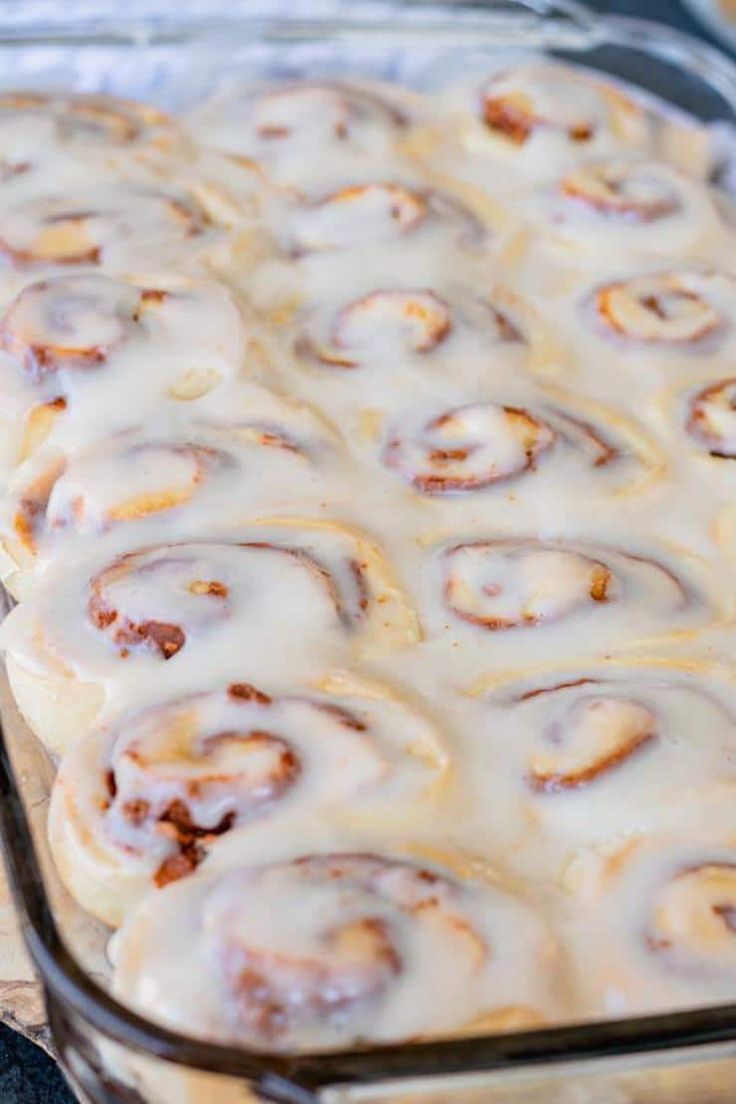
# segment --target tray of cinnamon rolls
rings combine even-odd
[[[248,1099],[319,1100],[332,1068],[335,1081],[364,1080],[481,1071],[568,1037],[570,1054],[593,1022],[611,1053],[636,1050],[634,1022],[671,1024],[668,1048],[687,1038],[687,1013],[701,1008],[736,1039],[736,275],[736,213],[728,189],[730,134],[586,64],[507,47],[493,13],[458,19],[464,46],[446,47],[447,24],[436,14],[376,43],[348,21],[308,32],[282,24],[234,47],[217,87],[204,77],[205,31],[152,32],[139,54],[141,77],[11,88],[0,93],[0,573],[11,607],[1,627],[4,733],[45,883],[35,885],[75,964],[44,975],[59,1053],[83,1100],[234,1104]],[[660,1096],[635,1095],[611,1074],[611,1100],[703,1100],[660,1068]],[[570,36],[574,10],[515,14],[530,34]],[[105,1008],[104,1021],[58,979],[72,968]],[[717,58],[724,120],[736,75]],[[192,73],[190,97],[174,95],[169,68]],[[478,1101],[512,1100],[489,1073]],[[19,889],[34,952],[33,912]],[[99,41],[98,78],[113,46]]]

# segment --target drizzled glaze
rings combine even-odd
[[[278,1050],[332,1048],[348,1033],[369,1041],[446,1034],[450,1024],[502,1026],[543,1023],[555,967],[548,940],[535,919],[513,895],[467,880],[460,884],[442,868],[362,853],[317,853],[286,862],[247,867],[200,880],[188,878],[161,897],[164,909],[142,905],[136,926],[124,933],[117,946],[119,995],[140,1002],[134,978],[155,977],[155,1000],[171,1023],[190,1031],[192,1022],[175,982],[176,964],[197,928],[203,936],[195,942],[202,961],[195,964],[197,1023],[205,1035]],[[141,938],[151,947],[164,947],[160,937],[171,927],[172,908],[185,919],[150,974]],[[513,980],[508,975],[511,961],[518,963]]]
[[[199,1035],[287,1052],[522,1027],[574,1018],[733,999],[733,803],[736,798],[734,411],[734,221],[729,202],[706,182],[712,165],[707,132],[665,117],[596,77],[534,60],[465,76],[440,96],[367,83],[318,80],[226,92],[180,125],[143,107],[95,98],[0,98],[0,390],[5,484],[0,510],[3,577],[21,601],[1,630],[13,692],[35,731],[62,760],[52,800],[51,843],[64,881],[84,907],[121,930],[114,942],[115,991],[151,1016]]]

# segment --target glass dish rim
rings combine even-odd
[[[24,939],[50,1005],[66,1008],[107,1039],[139,1053],[177,1065],[245,1080],[262,1097],[290,1104],[315,1104],[317,1092],[334,1086],[487,1073],[708,1046],[736,1040],[736,1003],[703,1008],[449,1040],[390,1045],[347,1051],[293,1055],[253,1051],[189,1037],[145,1018],[116,1000],[79,965],[63,939],[53,913],[31,829],[0,716],[0,844]],[[561,50],[573,43],[578,51],[608,46],[626,47],[685,69],[717,93],[736,115],[736,63],[713,47],[685,33],[651,21],[622,16],[599,16],[574,0],[517,0],[518,11],[480,11],[472,1],[409,3],[403,7],[432,14],[431,22],[400,21],[396,12],[390,23],[368,24],[350,17],[255,18],[242,11],[234,16],[120,17],[0,26],[0,48],[27,45],[111,45],[134,48],[141,45],[200,44],[236,28],[250,33],[258,42],[321,41],[336,37],[385,40],[399,44],[403,33],[429,41],[442,36],[443,44],[496,42],[498,26],[550,26],[541,47]],[[459,25],[450,18],[459,10],[473,17]]]

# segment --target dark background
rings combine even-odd
[[[75,1104],[55,1066],[39,1049],[8,1029],[0,1026],[0,1104]],[[673,23],[683,30],[710,38],[697,21],[675,0],[588,0],[589,5],[595,9]]]

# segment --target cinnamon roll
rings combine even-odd
[[[317,365],[340,369],[395,369],[397,363],[428,360],[438,351],[450,350],[449,339],[458,331],[460,342],[465,342],[468,332],[479,344],[522,347],[525,339],[506,305],[497,306],[491,301],[460,304],[451,303],[444,296],[429,288],[388,288],[375,290],[343,305],[327,318],[317,316],[297,342],[297,352]]]
[[[533,656],[548,659],[551,650],[577,655],[583,652],[598,654],[610,647],[636,644],[648,639],[685,639],[732,616],[730,604],[697,558],[668,548],[627,550],[574,540],[541,540],[506,537],[491,539],[476,539],[444,546],[437,557],[438,575],[434,595],[427,588],[425,601],[427,633],[459,641],[475,639],[473,663],[494,667]]]
[[[6,309],[0,321],[0,347],[16,364],[22,377],[40,386],[51,376],[66,383],[71,373],[98,370],[134,346],[136,354],[145,353],[145,345],[154,343],[176,345],[175,353],[180,358],[184,349],[211,361],[227,359],[236,366],[243,337],[236,307],[224,289],[215,284],[173,279],[167,287],[143,286],[112,279],[101,274],[53,277],[28,285]],[[192,349],[198,337],[204,348]],[[160,357],[166,350],[160,347],[155,350]]]
[[[642,108],[612,85],[567,68],[543,62],[528,62],[492,75],[481,87],[479,109],[483,124],[490,134],[514,146],[523,146],[532,139],[550,134],[557,139],[574,146],[594,148],[611,139],[638,147],[646,142],[648,131],[645,114]]]
[[[527,544],[502,540],[457,544],[445,553],[445,570],[444,596],[449,609],[462,620],[490,631],[536,626],[566,618],[590,604],[606,605],[621,598],[621,588],[607,563],[576,550],[531,542]],[[660,581],[671,604],[679,605],[683,598],[681,589],[668,574],[663,573]]]
[[[398,183],[387,182],[346,186],[304,206],[295,222],[293,234],[297,247],[305,251],[315,251],[354,248],[363,244],[403,238],[418,231],[429,216],[429,204],[422,192]]]
[[[14,358],[22,372],[38,383],[46,376],[66,368],[79,369],[93,368],[106,362],[114,350],[128,340],[136,325],[147,323],[150,312],[161,308],[168,294],[160,289],[142,289],[101,276],[76,276],[45,280],[29,285],[7,309],[0,323],[0,343],[4,351]]]
[[[54,785],[49,826],[52,850],[66,884],[82,905],[108,923],[116,925],[149,885],[161,887],[192,873],[227,835],[237,849],[234,834],[264,817],[273,828],[283,812],[313,816],[346,806],[354,818],[364,811],[384,824],[411,813],[447,771],[447,757],[432,724],[385,689],[356,682],[332,680],[332,692],[302,692],[276,695],[244,682],[160,704],[89,735],[66,756]]]
[[[730,279],[725,276],[684,272],[646,275],[608,284],[598,289],[591,303],[596,325],[601,331],[625,343],[666,345],[687,351],[696,348],[710,349],[728,327],[728,315],[723,307],[734,297]]]
[[[275,669],[291,674],[332,665],[348,655],[398,650],[420,638],[416,615],[378,547],[361,535],[329,521],[277,520],[239,529],[236,540],[167,544],[120,556],[109,563],[61,564],[63,586],[52,571],[6,620],[2,630],[9,674],[18,704],[40,738],[56,749],[79,739],[105,704],[127,706],[166,686],[180,694],[202,676],[203,664],[215,673],[232,671],[233,682],[245,666],[256,678],[273,679]]]
[[[126,544],[165,534],[174,521],[183,533],[195,534],[262,511],[275,512],[299,498],[306,505],[324,498],[328,492],[316,475],[315,441],[294,438],[278,424],[256,421],[210,428],[192,423],[190,432],[179,430],[157,438],[141,431],[119,434],[106,443],[67,459],[43,451],[17,471],[0,506],[0,544],[9,560],[21,573],[31,571],[37,564],[57,559],[94,536],[119,544],[122,538]],[[301,491],[295,496],[294,486],[300,483]]]
[[[125,554],[89,581],[88,615],[97,630],[106,636],[125,659],[134,649],[150,650],[168,660],[187,644],[188,615],[192,617],[191,631],[231,613],[232,599],[237,599],[238,573],[256,570],[264,559],[276,569],[275,588],[285,563],[314,585],[333,619],[349,632],[380,639],[384,647],[392,640],[396,645],[415,642],[418,632],[414,619],[378,548],[360,535],[331,522],[277,519],[238,532],[239,540],[229,545],[174,545],[143,552]],[[126,605],[126,599],[141,608],[149,598],[152,604],[182,601],[180,620],[165,621],[162,616],[146,622]],[[204,571],[203,553],[210,558]],[[218,571],[218,560],[224,561]]]
[[[278,218],[286,224],[281,233],[284,242],[298,255],[305,253],[351,252],[372,247],[398,247],[402,254],[415,243],[426,244],[430,236],[437,245],[440,238],[461,250],[477,250],[487,243],[493,229],[489,221],[459,198],[419,182],[397,180],[352,184],[315,197],[302,197],[285,210],[282,204],[270,217]]]
[[[592,269],[600,268],[601,252],[620,255],[623,262],[630,264],[631,255],[701,258],[706,264],[719,256],[725,230],[725,220],[716,198],[701,183],[666,163],[628,156],[611,156],[573,164],[552,186],[545,185],[531,201],[525,196],[520,205],[532,215],[542,240],[535,243],[544,250],[557,246],[556,258],[564,264],[586,260]]]
[[[732,915],[736,906],[736,848],[732,818],[733,788],[718,813],[709,802],[700,808],[701,823],[697,835],[676,830],[650,836],[636,836],[617,846],[582,852],[572,863],[565,878],[579,916],[582,937],[576,947],[581,982],[593,1015],[625,1015],[713,1005],[733,1001],[736,953]],[[587,949],[596,946],[595,956]]]
[[[274,426],[282,423],[287,436],[303,433],[309,420],[295,403],[279,398],[243,376],[244,365],[250,374],[261,353],[256,326],[246,325],[230,292],[215,282],[162,276],[157,284],[125,283],[97,273],[54,277],[29,285],[7,308],[0,321],[0,395],[3,400],[4,441],[10,467],[34,455],[44,443],[67,457],[148,419],[165,435],[167,425],[210,421],[230,423],[239,416]],[[314,428],[314,417],[310,434],[324,432]]]
[[[674,187],[668,180],[666,166],[639,161],[610,160],[583,163],[572,168],[560,181],[559,192],[563,200],[597,217],[608,218],[623,222],[650,223],[664,219],[679,210],[680,202]]]
[[[124,438],[109,448],[100,449],[90,457],[77,457],[68,462],[54,460],[19,489],[11,508],[13,535],[18,544],[17,555],[12,536],[6,539],[6,550],[20,561],[24,552],[37,555],[42,544],[55,531],[74,530],[82,535],[103,532],[114,525],[142,521],[151,516],[178,510],[193,502],[205,483],[235,463],[234,457],[203,441],[149,441]],[[120,477],[123,472],[129,473],[124,486]]]
[[[398,156],[401,141],[415,112],[418,100],[405,90],[400,91],[394,86],[353,81],[326,80],[286,82],[278,85],[239,89],[216,98],[191,114],[190,123],[194,135],[204,143],[234,157],[250,159],[262,167],[268,177],[280,184],[301,187],[312,178],[320,178],[320,164],[329,158],[331,170],[340,167],[346,176],[351,166],[368,165],[377,157],[384,159]]]
[[[196,875],[144,899],[116,938],[114,991],[134,1007],[143,1007],[142,981],[146,981],[145,1011],[163,1023],[210,1038],[273,1051],[303,1051],[342,1048],[361,1042],[399,1042],[473,1031],[480,1020],[490,1029],[539,1024],[554,1004],[549,991],[555,951],[544,926],[526,904],[498,886],[456,878],[444,869],[382,854],[326,852]],[[181,953],[187,947],[187,1001],[181,1000]]]
[[[591,418],[587,407],[578,412],[574,407],[537,402],[531,406],[480,402],[444,411],[428,419],[412,418],[409,430],[390,433],[382,453],[383,463],[419,493],[432,496],[461,495],[519,483],[548,469],[552,478],[565,478],[569,466],[579,481],[581,472],[590,474],[597,489],[630,487],[661,466],[656,449],[634,427],[606,412],[607,424],[602,428]]]
[[[558,841],[564,850],[611,843],[632,834],[660,829],[682,814],[678,803],[700,801],[704,807],[736,779],[736,700],[732,681],[713,672],[706,664],[673,660],[639,659],[633,663],[580,664],[496,679],[486,700],[489,710],[485,751],[487,769],[503,774],[512,788],[513,799],[525,808],[550,840]]]
[[[383,461],[419,491],[426,494],[447,494],[483,489],[496,482],[517,478],[532,470],[541,456],[553,446],[556,437],[551,426],[524,409],[492,403],[481,403],[444,412],[424,425],[420,436],[407,440],[395,436],[387,443]]]
[[[45,189],[0,211],[0,252],[11,266],[21,269],[63,266],[104,266],[107,271],[116,272],[157,268],[174,263],[181,267],[196,267],[198,257],[213,241],[214,232],[204,211],[191,196],[154,185],[109,182],[90,185],[78,185],[74,190],[57,194]]]
[[[728,378],[710,384],[696,393],[689,401],[686,424],[686,430],[699,449],[718,459],[736,459],[736,379]]]
[[[50,93],[20,90],[0,93],[0,159],[11,164],[48,156],[49,148],[56,154],[59,150],[72,149],[77,156],[122,150],[128,153],[147,147],[169,150],[182,141],[178,127],[171,117],[153,106],[141,102],[108,95],[94,94]]]

